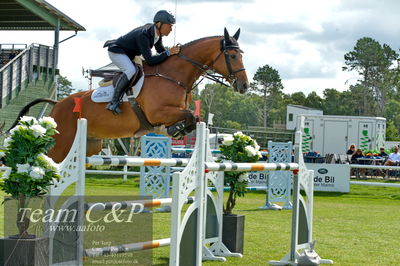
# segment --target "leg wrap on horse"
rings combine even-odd
[[[196,119],[191,111],[187,111],[185,120],[181,122],[179,122],[167,128],[167,134],[175,138],[181,137],[188,134],[193,131],[196,127]]]
[[[119,108],[120,102],[125,91],[126,87],[129,83],[129,80],[125,73],[122,73],[117,82],[115,86],[115,89],[114,94],[112,100],[105,108],[111,111],[115,114],[119,114],[122,113],[121,109]]]
[[[185,123],[183,122],[179,122],[173,125],[168,127],[167,130],[168,135],[175,138],[182,136],[183,136],[183,132],[185,128]]]

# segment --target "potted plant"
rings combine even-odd
[[[0,189],[10,196],[3,201],[15,201],[17,209],[16,216],[16,226],[18,230],[18,235],[9,236],[1,240],[0,251],[6,253],[1,256],[5,261],[0,265],[16,265],[43,265],[43,261],[37,262],[35,256],[37,253],[36,247],[45,245],[48,240],[31,235],[28,232],[30,221],[29,203],[32,199],[40,197],[44,195],[48,192],[48,187],[52,185],[60,179],[57,168],[57,164],[50,158],[45,155],[50,148],[54,146],[55,142],[52,136],[57,133],[55,121],[49,117],[45,117],[37,120],[33,117],[23,116],[17,126],[10,130],[9,135],[4,141],[4,149],[0,151],[0,155],[5,166],[11,168],[10,175],[0,177]]]
[[[233,214],[232,211],[236,204],[236,199],[245,195],[248,181],[248,172],[240,171],[226,171],[224,177],[224,183],[229,186],[229,194],[223,210],[224,211],[223,224],[223,242],[231,252],[243,253],[244,223],[244,216]],[[224,142],[220,145],[221,157],[222,160],[233,162],[255,162],[262,158],[261,152],[259,151],[260,147],[255,140],[239,131],[232,136],[224,137]]]

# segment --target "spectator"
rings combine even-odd
[[[379,156],[383,157],[387,157],[388,155],[385,151],[384,147],[381,147],[380,150]]]
[[[400,163],[400,155],[398,145],[394,146],[394,152],[389,155],[387,161],[383,164],[386,166],[398,166]],[[388,179],[388,174],[389,170],[386,170],[385,180],[387,177]]]
[[[351,146],[350,144],[349,150],[347,150],[346,154],[349,155],[353,155],[355,152],[355,146],[353,143]]]
[[[364,162],[362,160],[360,163],[357,159],[357,158],[361,158],[365,156],[364,155],[361,149],[357,149],[356,151],[351,157],[350,163],[353,164],[364,164]],[[364,177],[365,177],[365,169],[353,169],[357,171],[354,172],[357,178],[358,177],[361,175]]]
[[[357,158],[365,157],[364,156],[364,155],[361,149],[357,149],[355,153],[351,156],[351,162],[352,164],[356,164],[358,163]]]

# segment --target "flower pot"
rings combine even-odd
[[[244,238],[244,229],[245,215],[239,215],[233,214],[229,215],[223,214],[223,225],[222,240],[225,245],[231,252],[243,254]]]
[[[17,236],[12,236],[0,239],[0,265],[9,266],[45,266],[49,265],[49,239],[46,237],[40,237],[38,238],[34,235],[29,235],[29,238],[24,238],[22,239]]]

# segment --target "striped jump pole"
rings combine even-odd
[[[206,162],[205,165],[206,170],[211,171],[271,171],[294,170],[298,170],[300,166],[296,163],[218,163]]]
[[[109,255],[128,252],[137,251],[148,249],[152,249],[156,248],[170,245],[171,238],[166,238],[164,239],[157,240],[142,242],[134,243],[107,247],[97,248],[85,249],[84,254],[84,256],[89,257],[96,257]]]
[[[176,148],[172,147],[171,149],[172,153],[193,153],[194,151],[194,149]],[[214,154],[219,154],[222,152],[219,150],[214,150],[216,149],[209,151]]]
[[[246,187],[246,190],[249,191],[264,191],[268,189],[268,187]],[[223,190],[225,192],[230,191],[231,188],[229,187],[224,187]],[[207,188],[211,191],[216,191],[216,188],[214,187],[209,187]]]
[[[100,166],[104,165],[111,166],[125,166],[123,165],[130,166],[187,166],[189,159],[181,159],[177,158],[171,159],[155,159],[137,158],[133,157],[119,158],[113,157],[98,156],[94,157],[86,157],[86,164],[90,166]]]
[[[174,153],[193,153],[194,151],[194,149],[188,148],[176,148],[172,147],[171,150]],[[209,151],[213,154],[221,154],[221,151],[217,149],[212,149]],[[266,156],[269,154],[269,153],[265,151],[260,151],[261,155]]]
[[[163,199],[145,200],[128,201],[114,202],[103,202],[89,203],[85,204],[85,210],[96,211],[102,211],[115,209],[118,210],[131,209],[136,207],[134,206],[140,205],[144,207],[145,208],[165,206],[170,206],[172,203],[172,198],[161,198]],[[195,197],[188,197],[184,203],[187,204],[191,204],[195,201]]]

